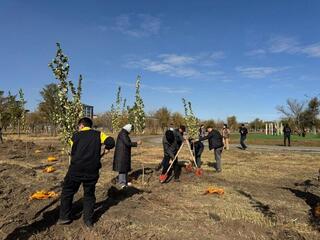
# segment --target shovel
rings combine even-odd
[[[173,160],[170,165],[165,174],[161,174],[159,177],[159,179],[161,183],[165,182],[168,176],[168,174],[170,170],[177,158],[180,152],[183,147],[183,144],[182,144],[179,149]]]
[[[190,143],[187,141],[188,148],[192,157],[192,159],[196,167],[195,174],[196,176],[200,176],[203,175],[203,169],[198,167],[198,166],[195,159],[195,153],[194,151],[194,155],[191,149]],[[192,164],[191,166],[192,162],[191,164],[187,166],[187,170],[192,169]],[[194,149],[195,151],[195,147],[194,145]]]

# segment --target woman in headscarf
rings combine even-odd
[[[131,149],[132,147],[136,147],[141,144],[141,141],[136,142],[132,142],[129,136],[129,135],[133,130],[133,125],[131,124],[126,124],[122,129],[118,135],[115,148],[113,166],[113,170],[118,172],[119,174],[118,178],[118,182],[122,189],[128,186],[128,174],[131,170]]]

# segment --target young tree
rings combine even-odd
[[[194,139],[198,137],[198,120],[195,116],[192,109],[192,105],[190,101],[188,102],[187,103],[186,99],[182,98],[183,106],[184,104],[185,116],[185,121],[188,129],[188,133],[189,137],[194,138]]]
[[[3,127],[4,123],[3,125],[3,120],[5,113],[7,99],[4,95],[4,91],[1,91],[0,89],[0,127]]]
[[[8,114],[6,114],[10,122],[9,124],[11,125],[13,130],[15,130],[17,127],[18,125],[18,131],[20,135],[20,127],[21,121],[23,117],[22,117],[25,112],[24,105],[25,103],[22,91],[18,92],[22,94],[20,97],[22,98],[18,100],[17,99],[17,95],[12,95],[10,90],[6,99],[6,105],[5,103],[6,110],[4,111]]]
[[[231,117],[227,117],[227,124],[230,129],[234,131],[235,130],[237,129],[238,125],[237,121],[236,116],[229,116]]]
[[[304,108],[304,102],[300,102],[296,99],[287,99],[286,104],[286,106],[278,106],[277,108],[278,112],[282,113],[287,119],[292,119],[294,122],[295,126],[299,129],[303,128],[302,124],[302,115]]]
[[[185,124],[183,115],[182,114],[178,112],[173,112],[175,113],[172,113],[171,117],[171,121],[173,125],[177,127],[181,125],[184,125]]]
[[[249,123],[249,127],[250,129],[254,129],[256,131],[263,129],[264,129],[265,126],[263,120],[261,120],[258,118],[255,119],[255,120]]]
[[[61,140],[64,145],[66,153],[70,153],[70,146],[69,142],[72,136],[73,132],[77,130],[77,124],[78,120],[82,117],[83,111],[83,107],[81,103],[81,89],[82,77],[80,74],[77,89],[75,87],[72,81],[68,80],[68,76],[70,67],[68,62],[68,58],[63,52],[61,48],[59,43],[57,43],[57,51],[55,57],[49,65],[55,77],[58,81],[58,100],[57,104],[58,110],[54,117],[55,121],[58,126],[62,136]]]
[[[203,123],[206,128],[209,126],[213,126],[211,127],[215,128],[217,127],[217,124],[215,120],[211,119],[204,121]]]
[[[58,85],[53,83],[48,85],[46,85],[40,92],[41,97],[42,95],[42,101],[39,103],[38,108],[39,111],[43,116],[47,123],[51,124],[55,126],[56,124],[56,116],[58,115],[59,107],[57,104],[59,101],[59,92]]]
[[[157,120],[158,119],[160,127],[161,127],[162,131],[164,131],[166,127],[168,127],[170,119],[170,115],[171,115],[170,111],[165,107],[163,107],[159,109],[155,112],[154,116]]]
[[[136,89],[135,100],[134,105],[132,109],[133,121],[134,128],[136,133],[141,134],[143,135],[146,124],[143,99],[142,98],[140,94],[140,90],[141,78],[138,74],[136,81]]]
[[[320,102],[317,97],[314,97],[309,100],[307,108],[303,112],[301,115],[302,123],[303,127],[307,127],[313,130],[314,134],[316,133],[317,117],[319,115],[320,109]]]
[[[110,130],[112,129],[112,121],[111,112],[109,111],[110,112],[101,113],[103,114],[98,114],[94,121],[95,125],[96,126],[102,128],[104,128]]]
[[[121,127],[121,110],[120,112],[122,99],[121,94],[121,88],[119,85],[116,96],[116,100],[115,104],[112,104],[111,107],[111,113],[112,125],[112,129],[113,133],[118,132],[120,131]]]
[[[26,111],[25,106],[26,102],[24,96],[23,90],[21,89],[19,89],[19,105],[20,109],[19,120],[19,135],[20,133],[20,124],[22,128],[22,130],[25,130],[26,120]]]

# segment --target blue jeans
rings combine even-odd
[[[128,182],[128,174],[127,172],[123,173],[120,173],[119,171],[118,180],[119,185],[123,186],[123,185],[127,186]]]
[[[246,143],[245,145],[246,136],[240,136],[240,143],[242,148],[245,149],[247,148]]]

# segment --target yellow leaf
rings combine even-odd
[[[214,194],[223,195],[224,193],[224,189],[215,187],[210,187],[206,190],[205,190],[204,194]]]
[[[57,161],[57,158],[52,156],[48,157],[48,159],[49,162],[53,161]]]
[[[59,195],[53,191],[49,191],[47,192],[43,190],[40,191],[37,191],[33,194],[30,196],[30,200],[36,199],[39,200],[51,198],[57,197]]]
[[[43,171],[43,172],[50,173],[56,171],[56,169],[54,167],[50,166],[46,167]]]

